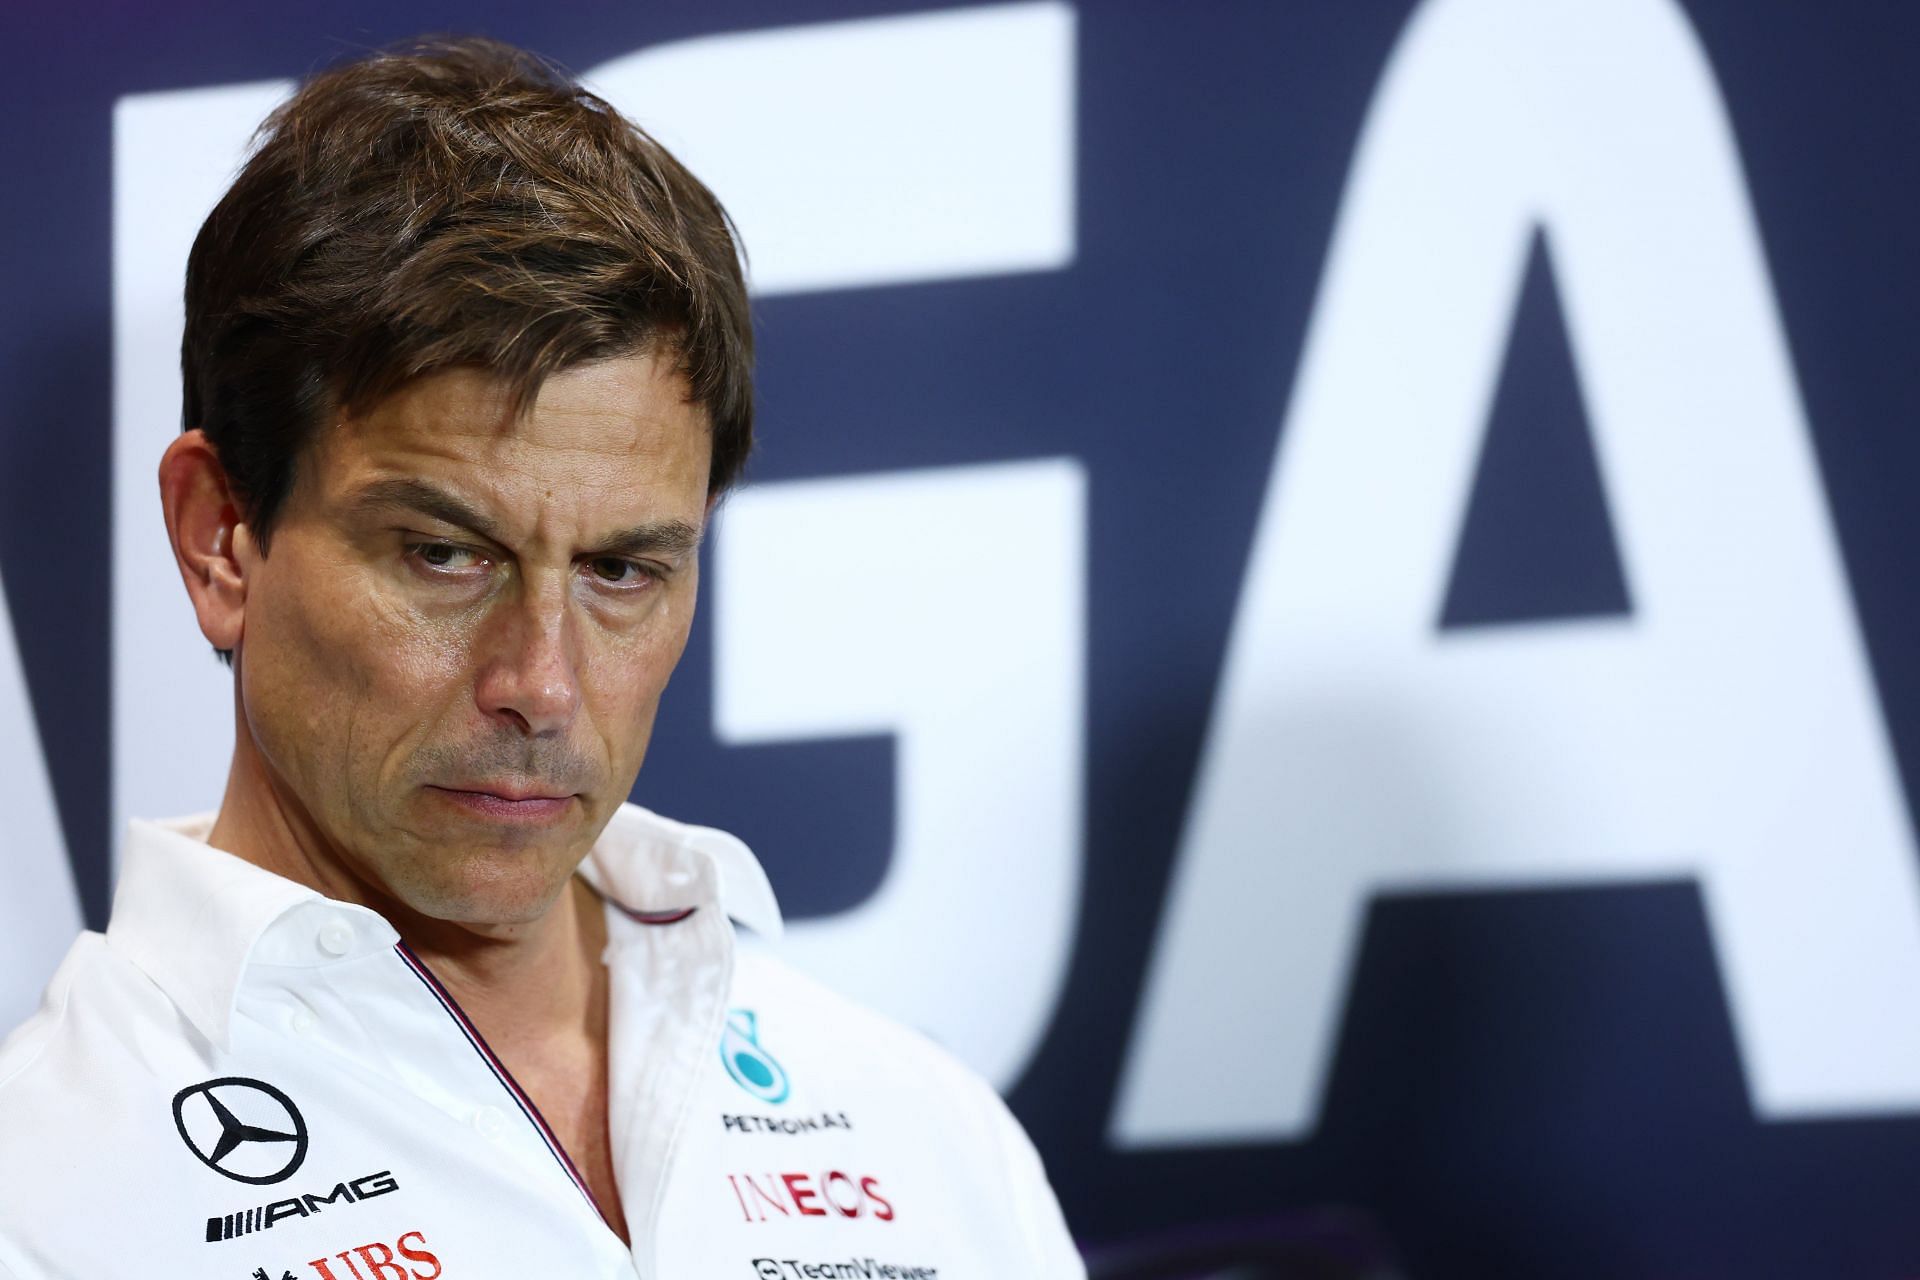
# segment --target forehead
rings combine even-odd
[[[345,416],[315,442],[313,476],[325,499],[345,498],[367,484],[398,477],[425,477],[456,485],[462,493],[523,518],[583,508],[658,509],[662,503],[704,505],[711,449],[710,427],[705,409],[690,402],[688,385],[669,356],[639,353],[577,366],[549,376],[529,409],[515,415],[508,386],[482,369],[461,368],[440,371],[414,380],[361,413]]]

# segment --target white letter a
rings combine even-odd
[[[1909,827],[1728,126],[1709,69],[1677,8],[1666,0],[1433,0],[1418,12],[1388,70],[1362,137],[1256,539],[1160,938],[1113,1124],[1124,1145],[1300,1137],[1315,1125],[1366,901],[1378,890],[1696,878],[1701,888],[1755,1108],[1766,1118],[1920,1110],[1920,894]],[[1438,632],[1436,626],[1530,240],[1542,226],[1554,252],[1576,365],[1636,611],[1633,618]]]

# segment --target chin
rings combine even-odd
[[[448,866],[442,875],[396,877],[388,882],[395,897],[413,911],[428,918],[459,924],[509,926],[531,924],[551,911],[568,884],[574,867],[571,863],[550,864],[546,859],[528,859],[523,849],[510,856],[471,854]]]

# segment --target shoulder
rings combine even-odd
[[[35,1013],[0,1041],[0,1110],[12,1099],[30,1091],[34,1080],[33,1068],[41,1062],[49,1045],[57,1041],[68,1028],[76,987],[84,987],[98,974],[105,943],[103,935],[89,932],[79,935],[54,973]]]
[[[998,1106],[999,1098],[983,1078],[926,1034],[850,998],[784,959],[778,944],[743,937],[737,953],[732,1003],[762,1023],[779,1025],[778,1037],[797,1054],[832,1059],[840,1069],[859,1077],[878,1075],[889,1092],[897,1091]]]
[[[90,1091],[114,1073],[138,1073],[163,1058],[205,1058],[205,1046],[175,1005],[145,973],[96,932],[86,932],[76,939],[50,981],[37,1011],[0,1043],[0,1115],[47,1090]]]
[[[855,1124],[884,1125],[893,1139],[913,1135],[908,1146],[948,1162],[949,1172],[965,1166],[976,1194],[1000,1200],[1005,1220],[1023,1241],[1023,1255],[1036,1261],[1034,1274],[1051,1278],[1084,1275],[1040,1157],[1018,1120],[988,1081],[927,1035],[845,996],[782,959],[777,945],[745,938],[737,953],[733,998],[722,1056],[739,1050],[767,1057],[766,1075],[734,1082],[749,1090],[762,1077],[783,1093],[790,1089],[804,1114],[845,1112]]]
[[[41,1258],[57,1236],[70,1232],[97,1199],[133,1193],[134,1160],[101,1160],[101,1151],[125,1148],[126,1135],[143,1132],[156,1114],[164,1116],[172,1093],[168,1083],[184,1063],[202,1058],[190,1027],[145,975],[114,952],[98,933],[78,937],[51,980],[38,1011],[0,1043],[0,1170],[36,1169],[33,1179],[7,1178],[0,1200],[0,1277],[10,1265],[25,1276],[16,1256]]]
[[[0,1170],[41,1170],[30,1186],[12,1178],[0,1200],[0,1277],[29,1274],[19,1248],[29,1248],[45,1206],[33,1202],[57,1181],[64,1195],[72,1189],[55,1171],[71,1163],[60,1136],[84,1083],[71,1077],[71,1065],[85,1053],[75,1051],[74,1010],[104,962],[104,938],[91,932],[77,938],[47,986],[38,1010],[0,1042]]]
[[[75,1122],[83,1133],[113,1125],[117,1100],[137,1091],[141,1083],[179,1066],[181,1059],[203,1059],[192,1030],[165,995],[142,972],[114,951],[99,933],[84,933],[77,939],[51,979],[38,1010],[0,1043],[0,1151],[12,1158],[25,1142],[72,1142]]]

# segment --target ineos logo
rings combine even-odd
[[[287,1095],[272,1086],[247,1078],[227,1077],[196,1084],[180,1091],[172,1101],[173,1116],[183,1141],[204,1164],[232,1180],[259,1185],[277,1183],[291,1176],[301,1165],[308,1150],[308,1132],[302,1117]]]

